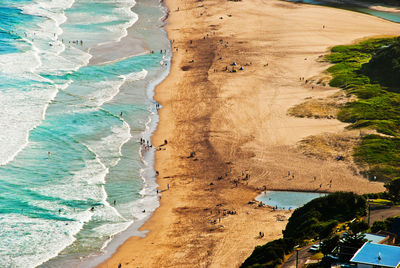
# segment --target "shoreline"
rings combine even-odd
[[[146,213],[145,217],[136,220],[126,229],[112,237],[103,248],[99,252],[95,252],[81,260],[75,263],[75,267],[94,267],[102,263],[113,255],[120,246],[133,236],[140,237],[145,237],[148,231],[139,229],[151,218],[154,213],[154,208],[149,213]],[[100,57],[96,57],[95,63],[90,62],[88,65],[95,64],[105,64],[123,59],[150,53],[149,47],[145,47],[143,40],[133,37],[129,30],[135,26],[133,25],[127,29],[128,33],[122,40],[106,44],[114,49],[112,53],[108,54],[104,51],[100,51]],[[154,75],[152,79],[148,81],[145,89],[147,98],[153,104],[148,107],[149,111],[149,115],[143,132],[140,137],[150,140],[156,130],[159,119],[159,115],[155,107],[156,103],[154,99],[155,89],[168,75],[170,71],[171,53],[169,47],[163,57],[163,61],[167,67],[158,71],[158,75]],[[155,159],[155,151],[152,147],[149,151],[145,151],[140,147],[139,154],[144,167],[140,171],[144,186],[140,193],[143,197],[136,201],[141,202],[146,197],[152,196],[158,186],[155,175],[154,165]],[[136,45],[132,51],[135,54],[124,57],[119,57],[120,54],[114,53],[116,49],[129,45],[130,42]],[[153,195],[157,197],[152,207],[158,208],[160,199],[157,194]],[[164,17],[168,15],[165,12],[164,7],[159,7],[164,15],[158,20],[162,22]],[[163,29],[165,23],[159,27],[165,37],[166,33]],[[148,188],[147,184],[155,184],[155,187]],[[101,59],[109,58],[114,57],[108,61],[102,61]],[[104,50],[102,46],[99,50]],[[112,46],[116,44],[116,47]],[[72,264],[72,262],[67,263]]]
[[[131,135],[128,141],[121,145],[120,151],[134,143],[138,142],[140,136],[149,140],[156,128],[157,123],[159,119],[155,104],[157,103],[153,100],[155,86],[161,82],[168,75],[170,66],[169,62],[171,58],[168,39],[165,32],[162,28],[164,24],[161,19],[164,15],[164,8],[153,4],[159,1],[148,2],[140,0],[132,7],[133,12],[139,6],[143,7],[146,4],[145,8],[152,8],[159,11],[161,17],[151,17],[158,23],[153,23],[148,31],[155,30],[160,31],[158,35],[148,37],[143,29],[147,23],[138,20],[131,26],[127,28],[127,35],[116,41],[105,43],[93,50],[89,50],[93,56],[87,66],[94,65],[101,65],[119,61],[129,58],[145,54],[150,54],[150,49],[145,44],[153,45],[151,48],[157,50],[158,47],[167,48],[167,53],[162,55],[162,60],[158,63],[163,67],[151,67],[146,78],[141,81],[127,82],[121,86],[122,91],[117,94],[111,101],[116,101],[121,96],[132,90],[132,86],[138,89],[140,93],[136,93],[141,97],[139,94],[143,94],[148,104],[146,110],[148,114],[146,118],[143,132],[136,129],[131,129]],[[113,252],[131,236],[145,236],[146,231],[142,232],[138,230],[151,216],[156,208],[159,206],[159,199],[156,193],[157,183],[155,179],[154,166],[154,148],[146,151],[139,147],[137,153],[140,158],[142,168],[139,173],[140,178],[143,182],[143,187],[140,191],[141,198],[135,201],[132,207],[136,207],[138,212],[130,225],[125,229],[110,236],[104,242],[100,249],[80,255],[73,252],[63,254],[64,249],[56,256],[45,261],[39,267],[57,266],[80,267],[93,267],[99,264],[111,256]],[[160,38],[159,42],[154,45],[148,40],[152,40]],[[119,49],[124,46],[129,47],[121,52]],[[142,213],[143,207],[147,213]],[[131,127],[128,122],[121,118],[126,123]],[[140,82],[142,86],[138,85],[134,85]],[[124,56],[126,51],[128,55]],[[133,44],[133,48],[129,46]]]
[[[224,265],[237,266],[248,256],[255,246],[280,237],[286,222],[275,219],[282,214],[287,219],[291,213],[252,206],[246,203],[258,195],[262,186],[267,185],[267,190],[282,189],[282,183],[286,184],[285,190],[322,190],[326,191],[351,190],[358,192],[383,190],[382,184],[368,182],[360,176],[355,176],[348,167],[340,163],[308,158],[296,151],[295,145],[298,140],[309,135],[321,133],[321,129],[334,133],[342,131],[346,125],[335,120],[321,120],[292,118],[285,115],[286,108],[302,101],[308,96],[327,96],[339,90],[318,86],[313,90],[297,81],[299,76],[312,77],[320,74],[328,64],[316,62],[318,56],[325,53],[328,47],[384,32],[389,35],[400,31],[400,26],[377,18],[352,12],[315,6],[307,7],[290,3],[253,1],[249,3],[233,2],[220,3],[210,0],[201,3],[178,3],[174,0],[166,0],[170,12],[166,29],[174,51],[169,76],[155,90],[155,99],[164,107],[159,111],[160,121],[151,142],[157,146],[168,140],[165,150],[156,151],[155,170],[159,171],[157,182],[162,193],[160,206],[140,230],[150,230],[145,238],[132,237],[119,248],[116,253],[99,267],[115,266],[130,267],[205,266],[216,267]],[[333,176],[343,175],[332,188],[320,187],[305,179],[318,170],[318,184],[325,184]],[[234,60],[246,67],[243,73],[222,72],[223,68]],[[254,238],[266,225],[270,225],[263,240]],[[334,37],[328,38],[322,31],[321,20],[328,25],[327,30]],[[312,12],[312,18],[306,21],[303,29],[297,24]],[[362,23],[353,30],[345,27],[355,21]],[[336,23],[335,16],[340,16],[338,30],[329,31]],[[265,38],[260,35],[260,29],[272,29]],[[296,179],[285,175],[288,169],[296,174]],[[259,20],[261,12],[269,14],[264,21]],[[272,92],[264,92],[259,85],[266,85]],[[224,215],[223,211],[235,211],[235,215]],[[250,180],[244,180],[244,174],[252,175]],[[261,23],[263,27],[254,27],[254,22]],[[266,48],[267,55],[260,52],[260,48]],[[229,43],[221,46],[219,39]],[[251,94],[242,88],[250,88]],[[371,28],[368,23],[378,24]],[[305,42],[304,35],[311,39]],[[217,224],[209,223],[217,219]]]
[[[75,267],[94,267],[100,264],[112,256],[120,246],[133,236],[141,237],[145,237],[148,231],[140,231],[140,227],[142,226],[152,217],[154,210],[158,208],[160,199],[157,194],[153,194],[158,186],[155,175],[154,165],[155,159],[155,151],[153,148],[147,151],[140,148],[138,153],[144,166],[140,171],[144,186],[140,193],[143,197],[137,201],[140,203],[147,197],[155,196],[155,203],[152,203],[150,212],[145,214],[145,217],[137,219],[126,229],[118,233],[108,240],[99,252],[95,252],[81,260],[75,262]],[[135,32],[135,23],[127,29],[128,34],[119,41],[107,43],[98,48],[100,54],[95,57],[95,62],[90,61],[88,65],[95,64],[99,65],[149,53],[150,48],[145,45],[145,41],[134,36],[138,32]],[[167,68],[161,69],[146,83],[145,93],[151,105],[148,107],[149,113],[145,128],[139,136],[149,141],[156,130],[159,119],[159,115],[155,106],[156,102],[154,99],[155,89],[168,75],[170,71],[171,53],[170,48],[167,48],[167,53],[163,55],[163,63]],[[135,45],[132,51],[133,55],[129,55],[125,57],[120,57],[121,54],[113,53],[121,47],[128,46],[132,43]],[[164,6],[159,6],[163,16],[158,19],[161,23],[160,30],[170,44],[164,29],[165,23],[163,19],[168,14]],[[112,47],[113,51],[109,53],[103,50],[103,46]],[[148,184],[155,184],[149,188]],[[103,60],[107,58],[110,61],[101,61]],[[146,206],[146,210],[150,208]],[[132,136],[131,139],[136,138]],[[129,48],[128,51],[133,48]],[[72,262],[67,263],[72,264]]]

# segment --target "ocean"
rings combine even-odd
[[[100,253],[115,235],[125,230],[133,224],[148,217],[158,205],[153,166],[154,151],[143,148],[139,142],[140,138],[149,140],[158,120],[156,105],[153,99],[154,86],[168,74],[170,59],[170,44],[162,28],[167,11],[158,0],[44,0],[0,0],[0,229],[0,267],[59,267],[64,260],[84,258],[89,255]]]

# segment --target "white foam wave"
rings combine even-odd
[[[0,56],[0,72],[7,74],[22,74],[28,72],[32,72],[36,70],[41,64],[41,60],[38,56],[38,51],[35,49],[21,53],[5,54]]]
[[[120,75],[128,82],[130,82],[145,79],[146,75],[147,77],[148,71],[144,69],[143,70],[139,72],[135,72],[125,75]]]
[[[99,235],[105,237],[109,237],[109,238],[103,245],[101,249],[102,250],[104,249],[115,235],[127,229],[133,222],[134,221],[128,221],[126,222],[105,224],[99,227],[94,229],[96,237],[97,236]]]
[[[82,97],[86,98],[88,100],[82,105],[87,106],[93,106],[100,107],[105,103],[111,101],[120,91],[121,86],[126,82],[131,82],[144,79],[148,72],[144,69],[139,72],[134,72],[127,75],[120,75],[119,80],[115,81],[116,80],[103,81],[84,86],[91,88],[86,88],[80,89],[80,92],[84,94]],[[88,93],[87,90],[91,90]]]
[[[34,84],[27,84],[25,88],[2,88],[0,96],[0,115],[3,119],[0,123],[0,143],[2,147],[2,153],[0,157],[0,165],[4,165],[13,160],[16,156],[28,143],[29,132],[38,125],[44,117],[49,104],[58,93],[57,85],[39,75],[43,73],[50,74],[61,74],[73,71],[88,63],[91,55],[75,48],[71,47],[66,48],[64,44],[57,40],[57,36],[62,33],[60,26],[67,19],[64,13],[65,9],[70,8],[74,2],[73,0],[54,0],[52,1],[30,2],[18,7],[23,9],[23,13],[41,17],[41,19],[36,28],[22,28],[15,30],[20,32],[20,36],[25,43],[17,43],[24,52],[0,55],[0,72],[18,78],[35,80]],[[26,44],[30,44],[30,48],[26,51]],[[64,88],[70,84],[58,85]],[[39,82],[48,82],[40,86]]]
[[[113,1],[113,5],[114,4],[120,7],[115,9],[114,8],[113,13],[117,15],[119,19],[123,18],[127,22],[114,25],[110,25],[104,27],[110,34],[109,38],[98,43],[97,45],[103,45],[111,42],[115,42],[115,41],[119,42],[122,38],[127,36],[127,29],[137,22],[139,16],[131,10],[136,4],[136,2],[131,0],[121,0],[119,1]]]
[[[127,22],[115,25],[105,26],[104,28],[113,33],[117,34],[117,37],[113,37],[115,41],[120,41],[123,37],[127,36],[127,28],[131,27],[134,23],[136,23],[138,19],[138,15],[135,13],[131,11],[131,7],[127,7],[129,8],[121,8],[116,12],[118,12],[120,16],[125,15],[128,20]]]
[[[36,88],[29,91],[12,90],[6,91],[0,91],[0,116],[3,120],[0,120],[0,143],[2,146],[2,154],[0,154],[0,165],[4,165],[12,161],[21,150],[27,145],[28,141],[29,132],[37,126],[44,118],[48,104],[54,99],[58,91],[57,87],[54,85],[44,85],[37,84]],[[27,105],[29,105],[29,110],[26,109]],[[9,105],[11,103],[14,105]]]
[[[126,79],[121,79],[117,81],[102,81],[97,83],[93,83],[93,88],[97,89],[86,96],[87,100],[84,104],[86,106],[95,106],[99,107],[103,105],[105,103],[111,100],[119,93],[120,89],[120,87],[124,84],[125,80]]]
[[[65,179],[65,181],[49,186],[42,186],[34,188],[32,190],[42,195],[61,199],[69,201],[77,201],[96,200],[96,202],[104,201],[107,197],[102,190],[101,187],[105,182],[105,177],[109,170],[97,159],[92,160],[86,160],[85,165],[81,170],[74,172],[73,176]]]
[[[87,143],[87,147],[93,152],[95,153],[100,160],[107,168],[115,166],[119,162],[122,155],[121,149],[124,144],[132,137],[130,133],[130,128],[128,124],[123,120],[123,124],[119,126],[114,126],[111,130],[112,134],[105,137],[98,141],[92,141]]]
[[[118,211],[107,203],[107,194],[104,187],[106,177],[110,167],[114,166],[120,161],[122,154],[122,146],[132,138],[129,125],[121,118],[122,124],[111,129],[111,134],[98,141],[87,142],[87,148],[97,155],[95,159],[87,160],[83,169],[74,173],[72,177],[62,183],[34,190],[44,195],[49,195],[67,200],[94,200],[105,205],[97,207],[92,213],[89,209],[79,212],[72,211],[68,206],[58,206],[47,201],[31,203],[35,206],[53,210],[62,209],[62,215],[73,218],[74,222],[68,222],[38,219],[9,215],[0,218],[0,238],[14,232],[23,239],[16,241],[10,241],[8,249],[0,249],[0,256],[15,256],[12,258],[4,257],[4,261],[4,266],[33,267],[56,255],[75,240],[74,236],[80,231],[85,223],[92,219],[110,221],[108,225],[97,227],[94,231],[105,236],[112,236],[126,229],[132,222],[122,217]],[[23,75],[30,72],[41,78],[38,74],[60,74],[77,70],[88,63],[91,55],[72,45],[60,41],[60,35],[81,40],[90,35],[83,31],[69,32],[61,28],[62,24],[69,21],[64,12],[74,4],[73,0],[32,1],[32,4],[23,6],[24,13],[42,17],[43,21],[37,24],[37,28],[27,29],[25,41],[33,47],[21,58],[0,60],[0,66],[6,72]],[[25,92],[0,92],[0,117],[7,118],[0,123],[0,129],[5,131],[0,133],[0,144],[10,146],[2,150],[2,155],[13,154],[8,148],[19,149],[9,158],[0,159],[0,163],[7,163],[27,144],[29,131],[38,125],[45,116],[48,105],[55,97],[59,89],[65,90],[72,81],[62,85],[48,84],[43,87]],[[130,9],[136,3],[131,0],[108,1],[120,7],[113,10],[115,14],[104,18],[114,22],[115,15],[127,21],[118,25],[103,27],[109,34],[103,35],[93,34],[93,44],[115,40],[119,40],[127,34],[126,28],[132,26],[138,18]],[[122,76],[117,82],[108,83],[104,82],[96,85],[101,89],[89,96],[89,105],[100,106],[114,98],[118,93],[123,83],[146,78],[147,70]],[[154,210],[154,186],[142,190],[143,199],[136,202],[137,208],[130,212],[138,219]],[[146,213],[141,212],[141,208],[146,208]],[[11,108],[7,103],[14,103]],[[12,255],[13,250],[16,255]]]
[[[8,214],[0,217],[0,237],[2,241],[0,245],[0,266],[5,267],[34,267],[55,256],[64,248],[69,245],[75,240],[74,235],[80,231],[84,223],[83,221],[67,221],[46,220],[38,218],[27,217],[19,214]],[[88,214],[88,212],[82,212],[82,214]],[[15,239],[16,236],[20,239]]]

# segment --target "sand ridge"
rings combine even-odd
[[[160,110],[160,122],[152,141],[155,146],[168,142],[156,155],[156,169],[159,173],[157,180],[162,192],[160,206],[151,218],[141,229],[150,231],[145,238],[132,237],[107,261],[99,267],[155,267],[238,267],[256,246],[280,237],[291,211],[275,211],[270,208],[248,203],[263,189],[287,189],[291,190],[375,192],[384,190],[382,184],[370,182],[362,177],[347,163],[331,159],[323,160],[304,156],[295,145],[303,138],[325,132],[336,133],[343,131],[346,125],[334,119],[295,118],[286,114],[288,109],[310,97],[317,98],[334,94],[338,89],[304,82],[326,70],[329,64],[320,62],[319,57],[335,45],[351,43],[356,39],[384,34],[391,35],[400,33],[400,25],[370,16],[337,9],[267,0],[244,0],[239,2],[210,0],[197,1],[167,0],[166,4],[171,11],[168,20],[167,32],[172,44],[173,55],[171,73],[156,89],[155,99],[164,107]],[[262,238],[257,237],[260,230],[266,235]],[[229,72],[233,67],[237,72]]]

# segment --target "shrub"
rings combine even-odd
[[[245,261],[240,267],[274,267],[282,263],[283,259],[284,259],[284,255],[290,253],[295,245],[293,239],[279,239],[270,242],[262,246],[257,246],[249,257]]]

